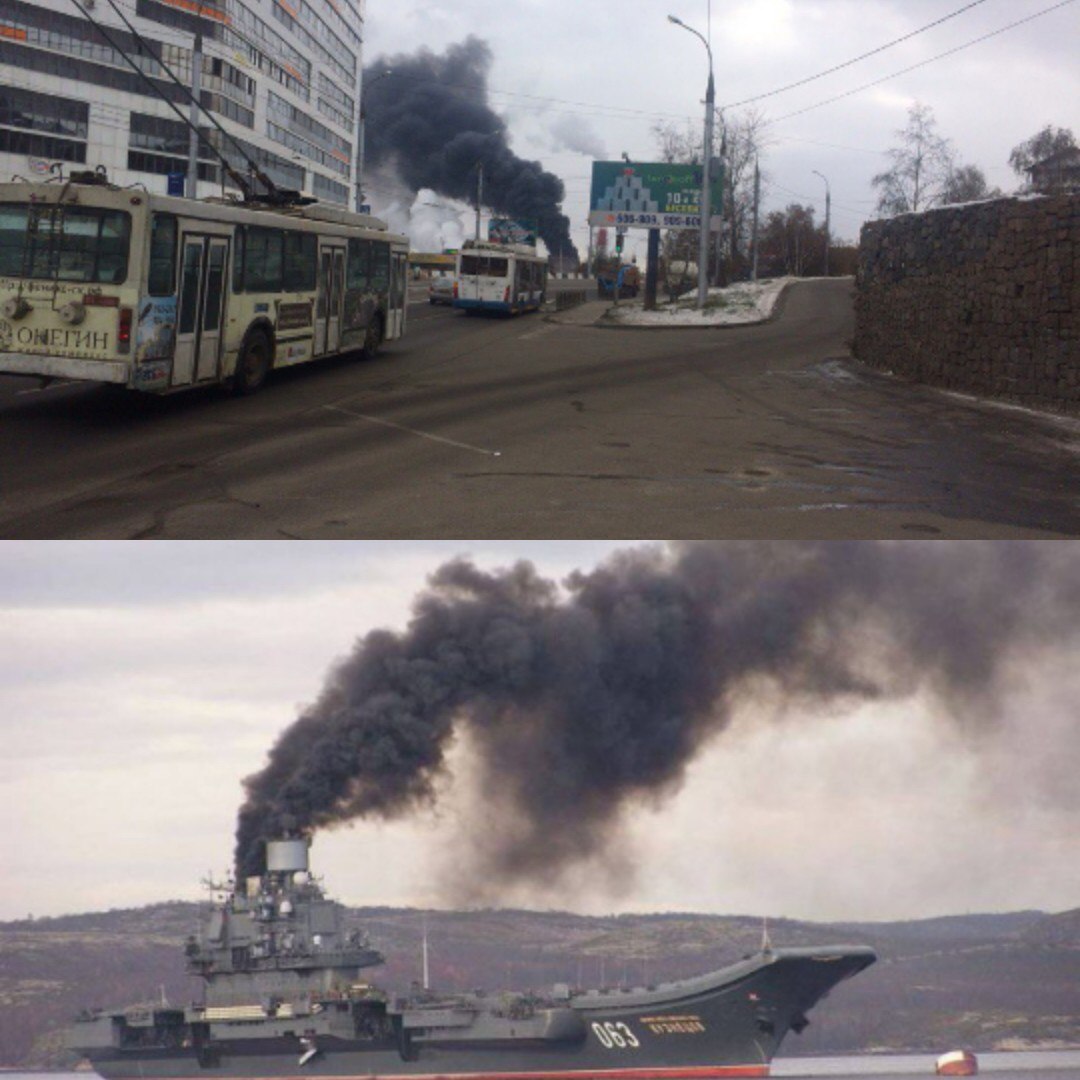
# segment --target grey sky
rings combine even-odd
[[[0,919],[120,906],[197,894],[200,876],[229,866],[241,778],[259,768],[274,737],[318,691],[328,665],[371,626],[403,626],[412,596],[442,559],[465,552],[487,567],[528,556],[552,577],[595,564],[615,542],[437,542],[324,543],[1,543],[0,548],[0,721],[6,752],[0,774],[7,828],[0,849],[8,879]],[[679,909],[752,912],[815,918],[883,918],[1024,907],[1067,908],[1080,904],[1080,867],[1074,770],[1080,677],[1067,655],[1025,659],[994,735],[975,750],[959,728],[919,699],[819,716],[739,715],[731,730],[698,758],[678,795],[629,818],[620,854],[639,871],[632,883],[612,893],[586,868],[570,895],[524,891],[505,896],[508,903],[593,911]],[[333,893],[355,903],[438,903],[441,859],[470,799],[468,744],[458,743],[439,809],[421,820],[340,830],[317,838],[313,856]]]
[[[516,153],[537,160],[565,180],[574,240],[585,245],[590,158],[566,149],[567,116],[572,117],[578,145],[600,144],[614,158],[624,151],[639,161],[656,160],[657,145],[650,129],[659,117],[688,122],[699,131],[707,69],[702,43],[666,21],[669,11],[705,33],[710,10],[718,106],[764,93],[832,67],[963,7],[966,0],[624,0],[618,5],[529,0],[497,5],[489,0],[369,0],[366,58],[426,46],[436,50],[473,32],[490,42],[496,59],[490,81],[492,105],[507,121]],[[981,166],[991,184],[1010,191],[1018,183],[1007,162],[1010,149],[1048,123],[1080,131],[1080,66],[1076,62],[1080,25],[1080,4],[1072,3],[983,43],[839,101],[783,121],[780,117],[909,67],[1052,6],[1057,0],[986,0],[943,25],[833,75],[758,103],[774,123],[764,167],[770,175],[765,210],[808,201],[824,216],[824,186],[814,169],[830,178],[835,234],[856,240],[861,222],[875,214],[871,177],[887,165],[883,155],[915,100],[933,107],[942,134],[953,140],[961,162]]]

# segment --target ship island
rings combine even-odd
[[[786,1035],[804,1030],[810,1010],[836,986],[876,961],[874,949],[858,945],[763,948],[736,963],[695,977],[634,989],[579,989],[558,983],[548,991],[441,993],[420,985],[403,994],[380,989],[366,974],[384,961],[362,931],[347,926],[345,906],[329,898],[309,868],[309,839],[287,837],[266,842],[265,872],[222,890],[185,946],[187,971],[203,980],[203,1000],[186,1006],[146,1005],[84,1012],[67,1032],[67,1047],[107,1080],[156,1080],[321,1078],[443,1080],[689,1080],[769,1075],[770,1064]]]

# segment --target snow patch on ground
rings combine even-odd
[[[655,311],[645,312],[641,300],[623,301],[608,310],[604,321],[633,326],[700,327],[754,323],[768,318],[785,286],[799,279],[792,277],[782,277],[764,281],[740,283],[723,288],[710,288],[705,309],[699,311],[696,306],[697,294],[695,290],[672,303],[660,303]]]

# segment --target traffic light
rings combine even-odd
[[[621,255],[623,248],[625,233],[621,231],[616,231],[615,252]]]

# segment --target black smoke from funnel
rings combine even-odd
[[[470,35],[463,43],[449,46],[442,55],[423,49],[414,54],[380,57],[368,67],[370,81],[366,94],[366,166],[392,165],[410,189],[430,188],[443,195],[476,204],[478,162],[483,164],[484,204],[507,216],[536,225],[551,254],[577,259],[577,251],[569,236],[569,219],[559,211],[564,194],[563,182],[536,163],[518,158],[510,148],[505,124],[488,106],[486,84],[492,58],[488,44]],[[392,73],[380,79],[378,72],[388,70]]]
[[[318,700],[277,740],[265,770],[249,778],[238,824],[236,867],[239,876],[261,873],[265,839],[366,817],[395,818],[431,805],[454,732],[465,731],[488,805],[466,831],[473,873],[491,884],[545,881],[604,852],[627,809],[674,793],[699,749],[723,731],[737,707],[752,701],[786,707],[831,706],[929,692],[976,738],[994,720],[995,705],[1017,662],[1036,649],[1073,647],[1080,632],[1080,563],[1071,546],[1044,543],[824,542],[820,543],[688,543],[625,550],[590,572],[574,572],[561,590],[527,563],[492,573],[457,559],[438,568],[414,603],[413,618],[404,632],[372,631],[332,670]]]

